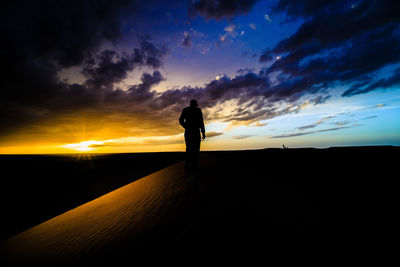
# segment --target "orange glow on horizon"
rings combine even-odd
[[[77,151],[84,152],[92,151],[96,148],[93,147],[93,145],[101,145],[105,142],[101,141],[94,141],[91,140],[87,141],[82,141],[84,142],[69,144],[61,146],[68,149],[72,149]]]

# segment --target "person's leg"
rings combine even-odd
[[[193,168],[194,170],[197,166],[199,156],[201,140],[200,132],[197,132],[196,136],[193,136]]]
[[[190,141],[191,141],[189,133],[186,130],[185,135],[186,152],[185,156],[186,158],[185,170],[186,170],[190,169],[191,165],[191,155],[190,157],[191,151],[191,145]]]
[[[197,161],[200,145],[200,134],[198,130],[197,131],[195,130],[191,131],[187,130],[185,133],[186,151],[186,164],[185,169],[190,170],[194,170],[196,167]]]

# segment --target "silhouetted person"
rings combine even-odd
[[[199,155],[201,138],[200,131],[201,131],[203,139],[205,138],[205,131],[202,112],[198,106],[197,101],[193,99],[190,102],[190,106],[183,109],[182,113],[179,119],[179,122],[185,130],[186,156],[186,162],[185,169],[192,172],[196,168]]]

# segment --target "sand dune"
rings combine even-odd
[[[289,245],[296,251],[302,250],[315,254],[318,249],[329,251],[328,247],[345,246],[348,237],[361,241],[366,239],[364,232],[368,230],[371,236],[371,224],[377,225],[379,216],[369,217],[392,207],[385,201],[385,206],[376,204],[388,196],[387,187],[368,177],[378,172],[386,178],[391,172],[390,167],[384,168],[379,167],[394,160],[400,151],[396,148],[368,148],[362,149],[300,150],[277,150],[207,153],[202,153],[199,171],[192,174],[184,174],[183,161],[140,179],[12,237],[1,244],[2,257],[13,264],[39,265],[92,265],[119,260],[138,258],[144,250],[158,256],[157,251],[186,246],[191,249],[200,245],[203,249],[213,247],[220,251],[228,248],[238,248],[239,253],[257,248],[272,255],[276,251],[282,251],[287,254]],[[322,166],[329,160],[346,163],[357,157],[365,163],[368,168],[331,168],[323,172],[311,166]],[[176,250],[177,255],[181,254],[181,250]],[[307,244],[313,244],[312,250]],[[367,214],[369,219],[364,221]]]
[[[179,205],[186,205],[187,203],[180,203],[177,197],[178,192],[186,180],[182,179],[185,175],[183,168],[183,161],[116,190],[56,217],[15,236],[1,245],[7,249],[8,257],[18,261],[22,260],[28,262],[44,262],[55,263],[59,261],[73,262],[83,255],[94,255],[123,242],[133,240],[139,236],[144,234],[161,221],[167,221],[169,217],[173,216],[173,211],[177,209]]]
[[[96,262],[109,259],[109,255],[120,254],[128,247],[136,250],[154,242],[160,242],[164,238],[178,240],[193,223],[193,217],[190,211],[197,201],[206,196],[206,190],[199,183],[205,181],[198,178],[202,175],[202,171],[192,174],[185,174],[183,161],[171,166],[140,179],[38,225],[7,240],[1,244],[2,251],[8,262],[15,264],[37,265],[50,264],[80,264],[84,262]],[[213,159],[203,155],[201,167],[205,169],[212,165]],[[171,222],[172,228],[160,229]]]

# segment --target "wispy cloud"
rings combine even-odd
[[[323,129],[319,130],[309,131],[298,132],[286,134],[277,135],[273,136],[268,136],[266,137],[273,138],[286,138],[300,136],[309,135],[317,133],[326,132],[336,131],[344,129],[347,129],[360,126],[359,124],[354,124],[356,125],[348,126],[341,126]]]
[[[340,122],[336,122],[335,125],[340,126],[346,125],[350,123],[349,121],[342,121]]]
[[[229,25],[224,28],[225,31],[231,33],[235,31],[236,27],[236,25],[232,24]]]
[[[210,131],[206,133],[207,138],[210,138],[223,135],[223,133],[221,132]]]
[[[180,144],[184,143],[184,138],[183,134],[176,134],[178,135],[162,136],[140,137],[126,137],[114,139],[104,140],[94,140],[86,141],[78,143],[66,144],[61,147],[75,150],[86,151],[90,151],[91,149],[103,147],[120,147],[143,146],[166,145],[176,144]],[[206,133],[207,139],[222,135],[224,133],[220,132],[211,131]]]
[[[232,136],[233,139],[241,140],[242,139],[246,139],[251,137],[255,135],[235,135],[237,136]]]
[[[372,115],[374,116],[369,116],[362,119],[365,120],[376,118],[379,116],[376,115]]]
[[[175,144],[184,143],[184,138],[182,133],[177,135],[168,136],[146,137],[128,137],[108,140],[98,141],[92,144],[88,145],[88,147],[93,148],[103,147],[130,146],[143,146],[162,145]]]
[[[268,125],[268,123],[263,123],[259,121],[254,122],[247,125],[250,127],[262,127]]]
[[[329,117],[325,117],[312,124],[299,127],[298,126],[298,130],[304,130],[312,128],[314,128],[319,125],[330,119],[336,117],[334,116],[327,116]]]
[[[181,42],[181,46],[187,48],[191,47],[193,45],[191,36],[190,36],[189,32],[185,31],[184,32],[184,37]]]

